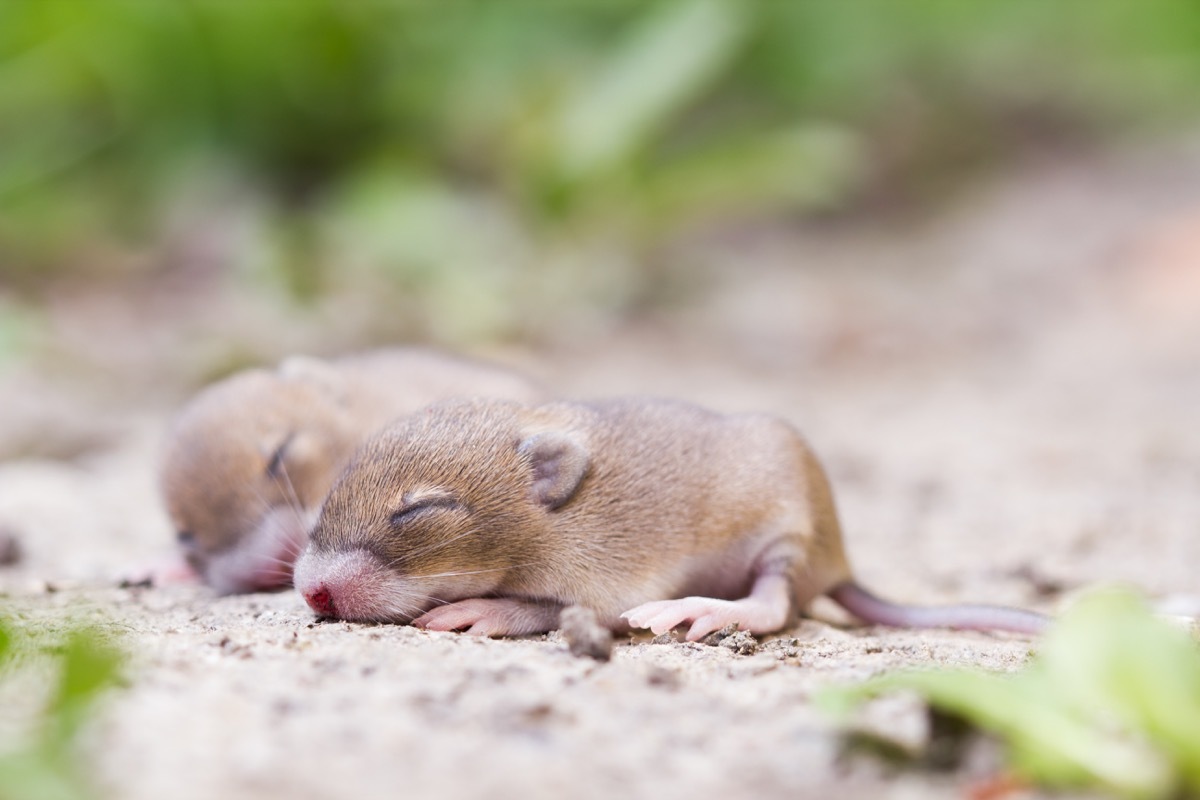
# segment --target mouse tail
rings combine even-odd
[[[984,631],[1007,631],[1031,635],[1043,633],[1051,619],[1035,612],[1008,607],[981,605],[915,606],[893,603],[876,596],[852,581],[846,581],[836,586],[828,592],[828,596],[860,620],[871,624],[907,628],[943,628]]]

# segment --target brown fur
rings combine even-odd
[[[679,401],[625,399],[591,403],[554,403],[533,407],[495,399],[436,404],[373,435],[355,456],[328,496],[308,547],[296,565],[296,587],[319,614],[355,620],[391,621],[495,635],[530,633],[555,628],[559,611],[570,604],[592,608],[605,625],[665,629],[690,621],[689,638],[697,638],[732,621],[759,633],[780,629],[817,595],[828,593],[862,619],[893,625],[1038,631],[1046,620],[1030,612],[983,606],[912,608],[877,599],[852,581],[828,479],[801,435],[784,421],[760,415],[723,416]]]
[[[242,591],[289,582],[291,559],[301,550],[316,510],[345,462],[364,437],[390,421],[434,401],[459,396],[487,395],[528,400],[541,396],[531,382],[506,370],[416,349],[389,349],[332,361],[294,357],[273,370],[255,369],[242,372],[205,389],[179,413],[168,435],[162,465],[162,489],[165,503],[188,559],[206,581],[223,591]]]
[[[617,400],[591,404],[557,403],[532,408],[498,401],[441,404],[401,422],[370,439],[332,490],[312,537],[308,561],[318,563],[324,554],[361,548],[430,597],[443,601],[483,595],[523,598],[555,606],[574,603],[595,609],[606,624],[619,625],[619,614],[642,602],[699,592],[732,600],[747,595],[758,572],[787,574],[797,607],[850,576],[827,480],[801,436],[787,424],[766,416],[722,416],[684,403],[649,400]],[[591,458],[586,472],[567,502],[555,510],[533,497],[535,472],[520,445],[546,432],[567,432]],[[407,500],[431,492],[446,493],[457,504],[419,512],[396,526],[390,518]],[[408,619],[431,606],[428,598],[405,610],[380,608],[360,617]],[[445,573],[474,573],[470,575],[424,579]]]

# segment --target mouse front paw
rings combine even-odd
[[[494,637],[523,635],[546,632],[557,627],[561,606],[554,604],[541,604],[530,601],[502,598],[474,598],[459,601],[431,609],[411,622],[414,626],[434,631],[464,631],[469,634]]]

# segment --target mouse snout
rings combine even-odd
[[[424,609],[417,607],[409,608],[418,596],[407,590],[376,556],[363,550],[339,551],[317,551],[310,547],[296,563],[294,586],[317,616],[352,621],[405,621]]]
[[[317,615],[324,617],[337,617],[337,610],[333,594],[325,584],[321,583],[314,588],[309,589],[304,592],[304,599]]]

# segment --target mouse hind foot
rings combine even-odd
[[[662,634],[680,625],[691,624],[685,638],[689,641],[696,641],[735,622],[740,629],[758,634],[778,631],[786,625],[792,612],[792,602],[787,578],[777,574],[768,574],[758,577],[749,596],[736,600],[726,600],[697,596],[644,603],[620,615],[634,628],[649,628],[654,634]]]

